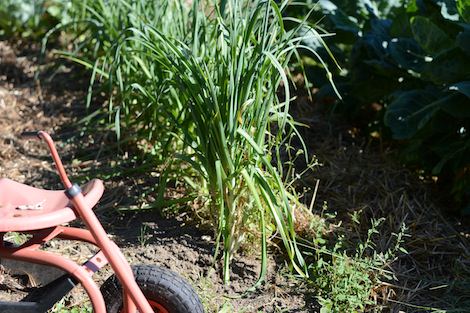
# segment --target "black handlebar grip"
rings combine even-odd
[[[37,131],[25,131],[21,133],[21,136],[25,138],[29,138],[40,139],[39,132]]]

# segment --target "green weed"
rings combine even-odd
[[[406,233],[406,227],[403,225],[399,232],[393,235],[395,237],[392,244],[387,251],[378,252],[374,243],[374,239],[379,233],[380,225],[384,219],[373,220],[366,237],[362,242],[356,243],[347,242],[345,235],[339,235],[335,238],[333,246],[329,247],[325,235],[320,235],[312,245],[308,245],[313,251],[308,259],[310,275],[309,283],[317,290],[322,313],[331,312],[362,312],[372,308],[378,309],[377,303],[374,297],[374,289],[381,284],[382,279],[390,280],[394,279],[393,273],[385,269],[387,264],[393,261],[399,252],[406,252],[402,247]],[[323,230],[329,227],[326,222],[323,226]]]
[[[56,304],[55,304],[53,308],[47,312],[54,313],[92,313],[93,311],[91,306],[89,305],[82,305],[78,306],[70,307],[65,304],[66,301],[67,300],[63,299]]]

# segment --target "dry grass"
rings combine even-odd
[[[425,183],[414,173],[398,165],[393,153],[359,136],[348,126],[336,126],[342,123],[329,124],[328,119],[319,115],[305,97],[298,97],[295,115],[312,118],[300,120],[311,127],[304,130],[311,152],[315,153],[323,166],[304,181],[307,186],[313,187],[319,179],[319,186],[314,208],[317,212],[322,210],[323,201],[327,201],[329,209],[338,212],[337,219],[350,236],[349,240],[353,242],[366,235],[372,218],[385,218],[379,237],[375,238],[378,251],[385,251],[392,243],[393,233],[399,232],[401,226],[404,222],[408,229],[404,248],[409,252],[399,256],[388,268],[396,275],[396,280],[384,282],[373,291],[379,302],[383,303],[387,311],[423,312],[425,311],[470,312],[470,244],[467,233],[456,231],[462,226],[453,216],[443,216],[444,210],[435,203],[439,192],[436,187]],[[362,212],[359,226],[351,221],[350,214],[358,211]]]

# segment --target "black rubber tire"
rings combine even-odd
[[[147,299],[152,300],[164,307],[170,313],[205,313],[202,304],[198,296],[194,290],[185,280],[175,273],[169,270],[157,266],[145,265],[132,266],[136,281],[143,292]],[[121,284],[114,274],[105,281],[101,287],[101,291],[105,301],[107,313],[120,313],[123,304]]]

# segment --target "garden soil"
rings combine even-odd
[[[114,208],[135,208],[137,198],[151,204],[157,179],[146,173],[126,175],[134,170],[131,165],[121,166],[108,151],[116,148],[109,139],[113,132],[82,134],[76,122],[88,114],[84,107],[88,80],[82,70],[66,62],[38,62],[38,48],[18,43],[0,42],[0,176],[41,188],[59,189],[60,183],[46,149],[39,142],[22,140],[19,135],[24,130],[43,129],[53,134],[68,171],[73,177],[82,182],[98,173],[105,182],[105,194],[95,210],[106,229],[132,263],[154,264],[171,269],[187,279],[199,294],[208,312],[319,312],[315,290],[289,273],[278,253],[270,253],[267,282],[255,292],[244,293],[256,282],[260,268],[256,251],[244,251],[233,261],[230,285],[222,284],[220,263],[213,260],[215,245],[213,234],[200,222],[196,223],[193,215],[176,210],[163,212],[160,208],[144,211],[119,211]],[[396,278],[385,280],[371,291],[384,312],[427,312],[434,308],[465,312],[470,297],[470,249],[468,225],[464,220],[446,216],[434,200],[439,193],[431,182],[396,163],[393,150],[383,146],[380,140],[371,139],[347,123],[334,123],[316,112],[307,95],[299,94],[292,108],[299,121],[311,126],[302,130],[308,149],[317,155],[321,165],[302,179],[305,187],[317,191],[305,194],[305,203],[315,200],[311,208],[313,212],[336,212],[337,228],[349,234],[347,239],[353,242],[366,236],[371,219],[384,219],[380,233],[375,239],[377,251],[385,251],[393,242],[393,233],[398,233],[403,222],[408,228],[404,248],[409,253],[402,253],[386,267]],[[27,291],[59,274],[55,271],[0,260],[0,300],[20,300]],[[96,251],[89,245],[66,241],[53,241],[44,248],[49,251],[66,255],[78,262],[83,262]],[[69,307],[89,304],[82,289],[78,288],[62,304]],[[168,186],[165,196],[178,199],[183,193],[179,186]],[[107,267],[95,279],[100,283],[112,273]],[[132,151],[121,151],[115,159],[131,159]],[[351,215],[359,213],[360,225],[351,222]],[[11,241],[23,240],[18,234],[7,234]],[[121,175],[103,175],[123,170]],[[94,101],[101,107],[100,99],[98,94]],[[38,72],[40,80],[33,79]]]

